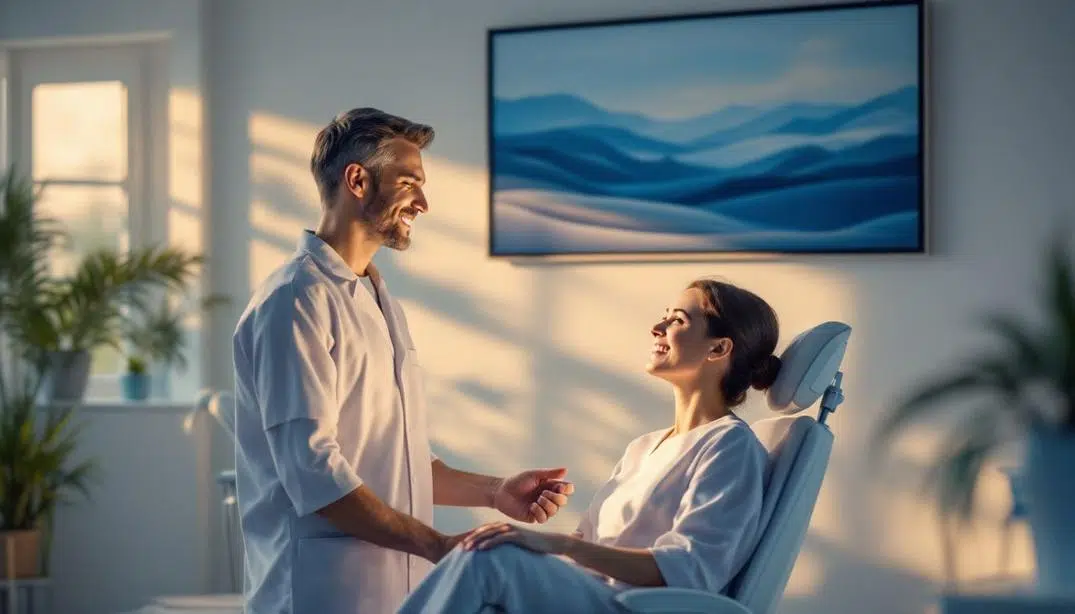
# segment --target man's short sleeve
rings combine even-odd
[[[251,359],[255,392],[266,430],[290,420],[307,419],[336,423],[340,412],[336,393],[337,371],[331,353],[334,343],[331,333],[331,314],[325,289],[317,286],[303,286],[292,283],[282,287],[264,302],[254,318]]]
[[[306,419],[296,419],[273,427],[267,431],[269,449],[281,483],[299,516],[303,516],[317,511],[341,498],[364,483],[340,453],[335,426]]]

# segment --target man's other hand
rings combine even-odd
[[[526,471],[512,477],[500,480],[494,490],[492,503],[494,508],[516,521],[543,523],[555,515],[568,501],[569,496],[574,492],[573,484],[562,479],[567,473],[567,468],[558,468]]]

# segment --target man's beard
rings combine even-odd
[[[374,193],[369,206],[364,209],[361,220],[364,226],[376,236],[380,238],[383,245],[389,248],[401,251],[408,249],[411,242],[409,234],[404,230],[400,215],[401,209],[397,208],[392,208],[390,203],[382,197],[379,190]]]

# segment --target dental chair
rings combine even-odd
[[[831,453],[833,435],[824,420],[843,400],[840,367],[851,331],[850,327],[840,322],[826,322],[801,334],[792,341],[782,354],[782,369],[766,397],[772,411],[785,415],[756,422],[751,427],[770,455],[765,476],[760,539],[752,555],[721,595],[698,590],[665,587],[629,589],[617,595],[617,600],[630,611],[640,614],[771,614],[781,599],[806,534]],[[821,401],[817,417],[796,414],[811,407],[820,397]]]

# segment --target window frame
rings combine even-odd
[[[5,47],[0,42],[0,169],[6,170],[9,163],[9,151],[11,137],[9,128],[10,124],[10,114],[8,102],[9,92],[8,69],[8,53]]]
[[[128,54],[137,68],[137,88],[128,87],[127,178],[122,182],[107,182],[107,185],[122,184],[126,190],[128,201],[128,234],[130,247],[142,247],[152,244],[168,244],[169,177],[168,82],[168,36],[160,34],[148,34],[144,36],[94,37],[59,39],[0,40],[0,82],[7,85],[0,92],[0,158],[4,169],[20,155],[29,155],[29,161],[20,161],[20,168],[27,172],[32,159],[32,135],[21,133],[33,129],[28,125],[20,125],[22,118],[15,117],[16,112],[28,118],[30,112],[19,108],[18,97],[25,95],[19,77],[20,60],[37,54],[77,57],[84,63],[86,54],[101,50],[104,58],[110,53]],[[85,397],[88,402],[111,402],[121,398],[121,380],[124,370],[122,365],[116,373],[91,375]],[[169,400],[176,375],[171,369],[154,366],[151,371],[153,382],[153,397],[158,400]],[[194,369],[200,368],[201,357],[191,355],[189,361]],[[58,185],[87,185],[83,182],[54,181]],[[96,68],[108,72],[108,63],[99,63]],[[98,81],[103,79],[87,77],[86,81]]]

